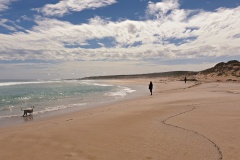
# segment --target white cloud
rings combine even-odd
[[[0,12],[4,11],[9,9],[9,5],[13,2],[17,0],[0,0]]]
[[[54,4],[48,4],[41,8],[35,9],[40,12],[41,12],[45,15],[50,16],[58,16],[60,17],[70,13],[71,12],[79,12],[86,9],[94,9],[107,6],[116,3],[116,0],[62,0],[58,3]]]
[[[179,5],[178,0],[164,0],[161,2],[154,3],[150,1],[148,4],[147,11],[145,12],[149,15],[153,15],[157,17],[158,18],[159,18],[167,14],[168,12],[179,8]]]
[[[32,19],[25,15],[24,15],[20,17],[21,20],[26,21],[32,21]]]
[[[10,25],[6,24],[6,23],[10,21],[6,19],[0,19],[0,26],[1,26],[7,29],[12,31],[16,31],[16,29]]]
[[[0,26],[1,26],[7,29],[8,30],[13,31],[17,31],[17,29],[22,29],[23,30],[25,29],[20,26],[15,24],[15,22],[7,19],[0,19]]]
[[[68,22],[55,19],[45,18],[37,18],[35,21],[37,25],[30,30],[26,30],[26,32],[16,32],[10,35],[0,34],[0,60],[22,60],[29,59],[52,60],[96,60],[100,61],[107,60],[143,60],[166,59],[179,59],[218,56],[230,56],[239,55],[240,51],[240,40],[239,36],[240,30],[239,26],[240,22],[239,15],[240,11],[240,7],[231,9],[223,8],[213,12],[199,11],[192,11],[179,9],[178,5],[173,1],[169,1],[172,5],[168,5],[167,9],[160,8],[159,11],[166,14],[160,19],[152,19],[141,21],[124,20],[120,21],[112,21],[98,17],[91,18],[88,23],[79,25]],[[88,44],[90,40],[96,40],[96,43],[102,48],[90,49],[85,49],[80,46]],[[106,49],[104,40],[110,37],[112,42],[115,46]],[[160,3],[168,3],[166,0]],[[172,10],[169,14],[166,10]]]

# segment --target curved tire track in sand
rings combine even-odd
[[[162,121],[163,124],[168,126],[184,130],[190,132],[191,132],[202,137],[211,143],[216,149],[218,153],[219,158],[217,159],[222,160],[223,158],[223,156],[219,146],[217,144],[207,137],[195,131],[189,129],[183,128],[179,126],[168,123],[165,121],[169,121],[168,120],[176,117],[187,113],[192,111],[196,109],[195,105],[194,107],[193,105],[192,108],[186,111],[184,111],[182,112],[169,117]]]

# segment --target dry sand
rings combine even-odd
[[[238,160],[240,156],[240,83],[209,83],[195,84],[195,82],[189,82],[185,84],[182,82],[172,82],[160,81],[154,78],[153,82],[154,86],[153,96],[150,96],[147,88],[145,97],[126,100],[105,106],[50,118],[42,120],[32,121],[23,124],[0,129],[0,160],[21,160],[25,159],[40,160],[112,160],[201,160],[216,160],[220,159],[231,160]],[[148,85],[149,79],[137,80],[113,81],[109,83],[123,83],[127,84],[136,83]]]

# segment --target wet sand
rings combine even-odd
[[[175,159],[182,160],[216,160],[220,159],[235,160],[240,157],[240,98],[240,83],[201,83],[189,82],[185,85],[184,82],[174,82],[160,81],[156,79],[152,81],[154,85],[153,96],[150,96],[150,92],[146,89],[146,96],[129,99],[112,104],[68,114],[29,122],[19,125],[12,126],[0,129],[0,159],[7,159],[22,160],[28,158],[35,160],[49,159],[66,160],[72,159],[77,160],[143,160],[147,159],[162,160],[171,160]],[[111,81],[108,83],[117,83],[131,85],[132,83],[145,84],[147,89],[148,79],[141,80],[131,80]]]

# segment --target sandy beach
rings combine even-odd
[[[152,96],[151,97],[147,87],[150,79],[131,79],[127,80],[110,80],[109,83],[130,84],[141,84],[146,87],[146,95],[136,98],[128,99],[104,106],[85,110],[60,116],[56,116],[44,119],[29,121],[25,123],[8,127],[0,128],[0,160],[21,160],[25,159],[40,160],[46,159],[53,160],[144,160],[152,159],[157,160],[237,160],[240,156],[240,101],[239,97],[240,93],[240,83],[213,82],[211,83],[189,82],[185,84],[181,81],[161,81],[158,79],[152,79],[154,87]]]

